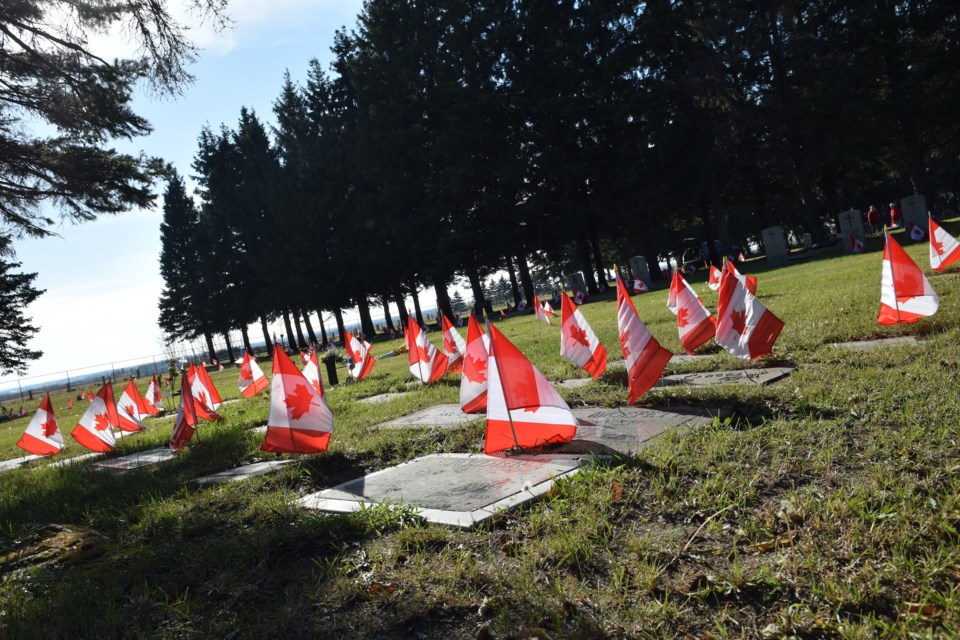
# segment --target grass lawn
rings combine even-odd
[[[658,408],[681,405],[730,410],[733,418],[683,435],[668,434],[633,458],[596,464],[556,486],[544,500],[504,516],[488,527],[466,533],[423,523],[408,509],[373,508],[351,515],[328,515],[297,508],[296,497],[429,452],[480,452],[483,422],[452,430],[370,431],[371,425],[436,404],[458,402],[459,377],[449,376],[429,387],[411,386],[404,356],[378,360],[369,379],[328,390],[336,422],[330,450],[260,478],[226,486],[200,487],[191,481],[202,475],[274,456],[257,450],[263,437],[248,430],[267,422],[267,395],[223,405],[224,422],[201,425],[200,437],[174,461],[121,476],[88,472],[82,464],[50,469],[46,460],[0,475],[0,638],[346,638],[910,637],[951,636],[960,628],[960,452],[956,437],[960,413],[960,269],[927,276],[942,299],[938,315],[902,329],[877,326],[881,239],[871,239],[865,255],[827,254],[776,271],[748,262],[742,271],[758,275],[760,298],[786,325],[773,357],[751,364],[720,353],[715,360],[668,366],[668,373],[793,363],[793,376],[768,387],[663,388],[650,391],[638,404]],[[557,326],[546,327],[527,315],[498,324],[551,381],[585,375],[559,357]],[[626,404],[625,372],[614,370],[582,388],[562,391],[571,405],[616,406]],[[661,289],[634,299],[640,315],[662,344],[679,353],[676,328]],[[614,300],[606,298],[581,308],[614,360],[619,359]],[[120,442],[121,453],[155,447],[169,439],[172,420],[149,418],[150,429]],[[902,335],[925,336],[923,342],[875,351],[846,351],[830,342]],[[0,459],[17,457],[16,442],[28,419],[0,423]],[[65,412],[65,396],[53,399],[62,431],[69,432],[86,403]],[[224,398],[236,398],[236,368],[212,375]],[[389,391],[412,391],[402,398],[374,406],[356,400]],[[929,264],[925,242],[906,247],[922,268]],[[709,306],[717,300],[700,277],[693,285]],[[66,435],[71,446],[60,456],[85,453]],[[400,345],[378,342],[375,356]]]

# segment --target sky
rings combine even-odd
[[[63,372],[164,353],[162,334],[157,324],[157,303],[163,284],[159,271],[160,201],[154,208],[105,217],[91,223],[56,227],[59,237],[14,242],[21,272],[38,272],[35,287],[47,290],[25,312],[40,330],[29,346],[45,353],[28,367],[27,377],[62,377]],[[272,103],[278,95],[287,68],[295,81],[305,82],[309,59],[316,58],[328,69],[335,30],[354,27],[363,0],[233,0],[227,9],[233,20],[232,28],[218,34],[207,25],[191,30],[191,37],[202,49],[190,70],[196,79],[180,99],[159,98],[143,91],[135,99],[134,110],[149,120],[154,129],[150,136],[114,143],[117,149],[160,157],[173,164],[188,181],[201,127],[237,126],[241,105],[253,109],[263,120],[273,123]],[[92,48],[102,56],[116,57],[132,49],[117,33],[92,38]],[[425,307],[435,303],[432,291],[420,295]],[[0,377],[0,389],[15,382],[16,376]],[[260,340],[260,328],[251,329],[251,339]]]

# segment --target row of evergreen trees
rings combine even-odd
[[[166,193],[161,264],[167,285],[161,304],[161,326],[171,338],[239,329],[277,317],[307,317],[313,311],[358,307],[364,333],[374,333],[368,305],[397,304],[420,287],[435,286],[441,311],[451,313],[447,287],[460,276],[468,281],[477,301],[484,301],[483,278],[506,269],[516,298],[532,298],[534,286],[529,264],[582,270],[591,292],[604,276],[604,264],[638,254],[660,257],[686,235],[725,245],[758,238],[760,229],[779,223],[823,240],[826,223],[843,209],[917,192],[937,202],[954,197],[960,140],[948,98],[958,90],[960,16],[953,2],[876,0],[740,1],[649,0],[461,0],[441,3],[418,0],[368,0],[354,29],[336,32],[330,74],[314,60],[302,85],[287,75],[273,107],[277,125],[270,132],[256,114],[243,108],[236,129],[203,130],[194,166],[200,205],[196,210],[179,177],[172,176]]]

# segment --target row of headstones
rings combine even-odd
[[[578,408],[573,410],[579,424],[576,439],[544,455],[434,454],[397,465],[302,498],[302,506],[333,512],[351,512],[371,503],[399,502],[418,505],[420,515],[430,521],[469,529],[503,511],[537,498],[550,489],[554,480],[575,474],[583,463],[597,455],[629,455],[650,444],[653,439],[668,430],[689,429],[725,416],[694,409],[675,409],[668,411],[634,407],[613,408]],[[670,384],[712,385],[717,384],[769,384],[790,374],[793,368],[780,367],[739,371],[680,374]],[[457,405],[440,405],[378,425],[373,429],[414,428],[450,428],[479,420],[481,416],[463,414]],[[92,468],[120,473],[170,460],[174,454],[166,447],[95,462]],[[245,465],[197,479],[200,485],[242,480],[268,473],[297,460],[276,460]],[[841,343],[859,349],[868,344],[882,345],[909,339],[897,338],[873,343]],[[92,459],[100,454],[89,454],[51,464],[57,466]]]
[[[908,227],[910,222],[924,229],[928,228],[928,212],[926,200],[923,195],[915,195],[901,199],[900,204],[903,217],[902,224]],[[840,234],[845,239],[853,237],[861,242],[865,242],[865,223],[863,213],[858,209],[852,209],[839,214]],[[849,242],[844,242],[844,251],[851,254],[854,250]]]

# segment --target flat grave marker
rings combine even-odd
[[[589,384],[594,379],[590,378],[573,378],[556,383],[556,386],[565,389],[575,389],[583,387]]]
[[[648,445],[654,438],[671,429],[687,429],[713,422],[713,416],[709,411],[690,408],[676,408],[668,411],[629,406],[618,408],[603,408],[591,407],[575,408],[573,412],[578,421],[577,433],[572,441],[551,450],[563,453],[573,453],[616,454],[629,455]]]
[[[903,345],[914,345],[922,342],[914,336],[901,336],[874,340],[840,342],[831,344],[835,347],[858,350],[875,350],[892,346]]]
[[[663,377],[657,382],[656,387],[664,387],[681,385],[700,386],[711,386],[725,384],[765,385],[787,377],[796,367],[772,367],[765,368],[728,371],[675,374]]]
[[[449,453],[424,456],[301,498],[300,503],[307,508],[343,513],[361,510],[361,505],[394,502],[417,506],[419,515],[431,522],[468,529],[493,517],[496,513],[511,509],[542,496],[552,487],[554,479],[571,475],[578,471],[582,458],[576,455],[529,456],[492,456],[481,454],[461,454]]]
[[[681,364],[714,358],[718,354],[703,354],[699,355],[679,354],[673,354],[669,362],[672,364]]]
[[[52,468],[70,465],[81,462],[101,457],[103,454],[95,452],[92,452],[69,458],[61,459],[46,466]]]
[[[281,460],[265,461],[244,465],[206,476],[198,478],[196,482],[201,485],[208,484],[221,484],[229,482],[235,482],[267,474],[278,468],[298,461],[299,460]]]
[[[453,404],[443,404],[434,406],[376,425],[371,429],[432,428],[430,427],[449,428],[458,427],[484,418],[475,414],[464,414],[459,405]]]
[[[164,447],[138,452],[115,458],[112,458],[99,462],[94,463],[90,466],[95,469],[122,472],[149,466],[170,460],[174,457],[174,453],[169,447]]]
[[[34,460],[41,458],[44,456],[32,455],[23,456],[0,462],[0,473],[14,470]]]
[[[369,404],[378,404],[390,401],[407,396],[408,392],[390,392],[386,393],[383,393],[368,397],[359,400],[360,403]]]

